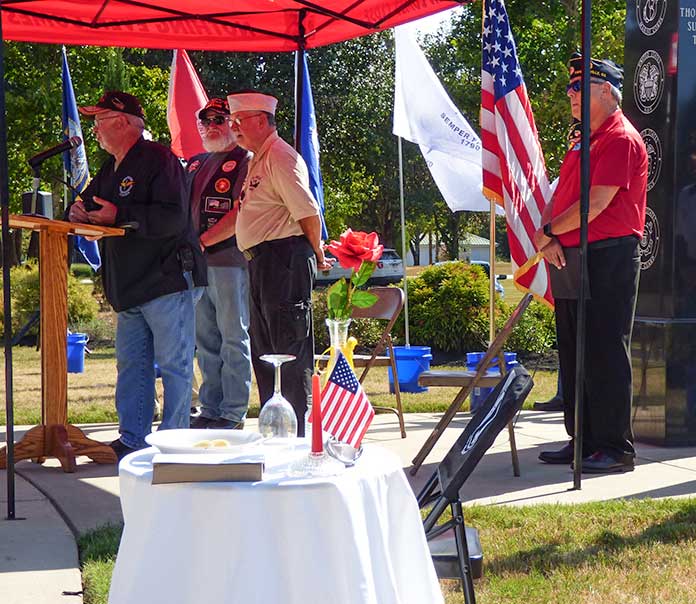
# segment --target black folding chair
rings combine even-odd
[[[488,396],[481,409],[476,413],[426,484],[418,496],[418,502],[421,509],[433,504],[424,521],[424,528],[438,576],[442,578],[460,578],[466,604],[475,604],[473,579],[482,575],[483,554],[476,528],[466,527],[460,496],[461,488],[485,453],[492,445],[499,433],[510,423],[521,408],[533,385],[532,378],[523,366],[519,365],[512,368]],[[453,518],[444,523],[437,524],[439,519],[449,506]],[[441,537],[449,531],[454,533],[447,538]]]

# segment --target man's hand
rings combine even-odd
[[[84,207],[82,200],[77,200],[70,208],[68,218],[70,222],[83,223],[89,223],[88,213]]]
[[[549,243],[541,250],[543,257],[551,264],[557,268],[560,269],[564,268],[566,264],[565,258],[561,244],[556,238],[551,238]]]
[[[87,213],[88,222],[99,225],[106,226],[111,226],[115,223],[117,212],[117,206],[109,201],[94,195],[93,201],[101,206],[99,210],[95,210]]]
[[[321,254],[317,254],[317,271],[329,271],[336,261],[334,258],[327,258],[324,253],[324,246],[322,241],[321,248]]]
[[[542,227],[536,230],[533,237],[534,243],[538,251],[542,251],[553,239],[545,235],[543,231],[543,224]]]

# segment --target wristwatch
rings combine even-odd
[[[555,235],[552,233],[551,228],[551,222],[549,222],[543,225],[543,234],[547,237],[552,239]]]

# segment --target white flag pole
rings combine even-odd
[[[489,344],[493,342],[496,330],[495,327],[495,265],[496,227],[495,219],[496,215],[496,205],[494,200],[490,200],[490,231],[489,254],[489,299]]]
[[[409,323],[408,304],[408,294],[406,269],[407,263],[405,219],[404,189],[403,166],[402,137],[398,136],[399,179],[400,199],[400,213],[401,225],[402,247],[402,260],[404,271],[403,283],[404,297],[405,342],[406,347],[410,347]]]

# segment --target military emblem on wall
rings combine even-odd
[[[646,128],[640,132],[646,148],[648,157],[648,166],[647,189],[649,192],[655,185],[659,178],[662,164],[663,156],[662,146],[658,134],[650,128]]]
[[[651,36],[659,30],[664,21],[667,5],[667,0],[636,0],[636,14],[638,26],[641,32],[647,36]]]
[[[647,50],[640,58],[637,64],[634,77],[634,96],[637,106],[642,113],[647,114],[652,113],[658,106],[662,98],[664,88],[665,72],[664,64],[659,54],[653,50]]]
[[[658,254],[660,238],[660,229],[658,220],[654,211],[650,207],[646,207],[646,219],[643,237],[640,243],[639,247],[641,270],[648,270],[654,263]]]

